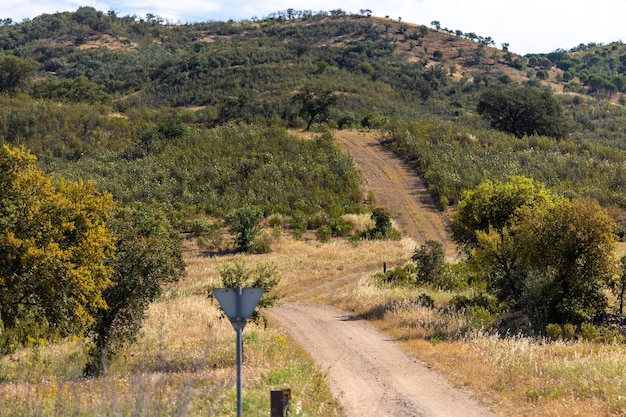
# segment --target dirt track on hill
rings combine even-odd
[[[353,316],[330,307],[303,303],[288,303],[270,310],[271,315],[278,319],[302,346],[309,352],[323,372],[328,374],[333,392],[342,405],[347,417],[495,417],[493,413],[474,399],[467,393],[453,387],[447,380],[404,352],[390,339],[367,323]]]
[[[301,302],[289,302],[269,310],[269,314],[279,321],[309,353],[321,369],[328,375],[333,393],[341,403],[347,417],[494,417],[493,411],[482,405],[468,393],[454,387],[448,381],[421,362],[405,353],[395,342],[362,319],[331,307]],[[423,182],[410,169],[382,147],[374,135],[343,131],[335,133],[343,150],[352,156],[363,175],[363,193],[373,192],[377,205],[388,209],[405,234],[421,243],[429,239],[443,242],[447,258],[458,258],[456,248],[448,236],[443,218],[430,197]],[[352,286],[359,280],[351,276],[340,277],[329,275],[317,282],[308,291],[325,292],[339,281],[344,288],[346,281]],[[297,294],[292,294],[291,299],[303,299]]]
[[[443,242],[446,257],[450,260],[458,259],[458,252],[455,244],[451,241],[443,215],[437,207],[428,192],[423,179],[416,175],[414,171],[382,146],[374,133],[360,134],[353,131],[336,131],[335,136],[344,152],[352,156],[356,164],[362,172],[363,180],[362,190],[365,196],[370,190],[375,198],[375,204],[388,210],[393,218],[406,235],[414,239],[419,245],[428,240]]]

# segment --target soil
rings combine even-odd
[[[487,407],[482,405],[469,394],[454,387],[443,377],[431,370],[423,363],[408,355],[393,341],[363,320],[330,307],[304,303],[287,303],[270,310],[271,315],[277,318],[314,359],[322,371],[328,375],[333,393],[340,402],[347,417],[489,417],[496,416]]]
[[[333,392],[342,405],[347,417],[480,417],[491,417],[496,415],[468,393],[454,387],[446,379],[430,369],[423,363],[405,353],[396,343],[364,320],[331,307],[301,302],[289,302],[269,310],[270,315],[279,321],[309,353],[323,372],[327,372]],[[366,195],[370,191],[374,194],[377,206],[386,208],[407,235],[422,243],[429,239],[438,240],[443,243],[448,258],[458,257],[455,245],[448,238],[445,220],[428,194],[424,183],[414,172],[382,147],[374,135],[342,131],[335,134],[343,150],[352,156],[363,175],[363,190]],[[343,278],[330,276],[312,290],[317,292],[333,289],[332,280],[339,284]],[[296,294],[291,294],[290,299],[304,299]]]
[[[428,191],[424,180],[416,174],[414,169],[401,161],[381,145],[380,139],[373,133],[360,133],[352,131],[337,131],[335,135],[340,144],[343,151],[351,156],[361,171],[363,177],[362,186],[363,194],[373,193],[375,200],[375,205],[386,208],[405,235],[414,239],[418,244],[422,244],[428,240],[435,240],[443,243],[447,260],[457,260],[459,255],[456,245],[451,241],[444,213],[440,211]]]

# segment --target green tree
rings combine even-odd
[[[250,250],[252,242],[261,230],[260,223],[264,217],[263,211],[260,208],[252,206],[245,206],[230,213],[226,219],[231,231],[231,233],[235,235],[235,241],[238,246],[239,250],[246,252]]]
[[[392,225],[390,216],[388,212],[383,208],[378,207],[373,210],[371,217],[375,224],[374,228],[370,232],[371,236],[376,239],[383,239],[389,236],[392,229]]]
[[[571,200],[551,195],[542,186],[535,186],[530,179],[517,178],[508,184],[482,182],[477,189],[465,194],[453,219],[452,225],[455,239],[467,248],[473,270],[488,283],[488,288],[509,309],[523,310],[537,327],[552,323],[579,322],[603,310],[608,303],[604,294],[613,275],[614,262],[612,252],[615,224],[594,199]]]
[[[0,319],[5,329],[16,329],[29,323],[49,330],[50,334],[68,335],[80,334],[94,322],[94,315],[107,305],[101,293],[111,286],[111,268],[104,263],[114,250],[114,238],[105,223],[114,205],[111,195],[97,191],[94,183],[60,181],[56,182],[37,168],[35,157],[23,148],[11,148],[5,145],[0,151]]]
[[[6,92],[13,95],[18,89],[26,85],[37,66],[36,63],[13,56],[0,54],[0,92]]]
[[[604,292],[615,272],[615,261],[613,255],[613,248],[615,240],[615,224],[595,199],[584,198],[575,200],[561,199],[552,204],[536,208],[523,207],[512,227],[519,249],[520,256],[526,266],[535,273],[529,276],[522,302],[527,309],[539,317],[547,318],[547,323],[578,323],[603,311],[607,306],[607,300]]]
[[[489,122],[493,128],[512,134],[520,138],[526,135],[543,135],[558,138],[564,137],[569,129],[568,120],[560,103],[554,97],[550,91],[533,87],[523,87],[511,84],[489,88],[481,94],[477,108],[479,114]]]
[[[89,333],[93,341],[93,347],[84,373],[88,376],[98,376],[107,373],[109,360],[125,345],[135,340],[145,317],[148,306],[161,295],[164,283],[176,281],[185,274],[185,265],[182,254],[182,244],[179,233],[174,229],[163,213],[156,209],[142,205],[117,209],[108,223],[117,240],[117,248],[114,255],[108,262],[108,266],[114,271],[111,279],[115,285],[104,290],[103,297],[107,305],[107,309],[100,309],[95,316],[95,321]]]
[[[537,184],[531,179],[514,175],[508,182],[494,182],[489,180],[481,182],[475,189],[463,191],[458,207],[452,218],[451,227],[454,240],[469,252],[477,246],[478,240],[477,232],[488,232],[492,230],[498,232],[509,224],[513,214],[521,207],[528,206],[532,207],[543,204],[551,199],[551,195],[542,184]]]
[[[331,107],[337,103],[337,97],[332,91],[314,87],[307,86],[300,92],[296,93],[293,97],[293,101],[300,105],[300,115],[303,117],[308,119],[305,130],[308,131],[313,122],[317,119],[322,119],[326,118]]]
[[[416,280],[418,284],[423,283],[433,283],[438,281],[443,273],[445,264],[445,254],[442,242],[432,240],[428,240],[418,248],[416,248],[411,258],[415,265],[416,269]]]
[[[487,285],[487,289],[496,296],[497,300],[510,309],[517,309],[526,284],[527,269],[520,256],[518,244],[507,225],[498,230],[491,228],[487,231],[476,231],[477,243],[469,259],[469,265],[479,278],[483,279]]]

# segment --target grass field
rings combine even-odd
[[[551,342],[518,337],[502,339],[479,331],[459,338],[441,338],[443,334],[453,335],[468,323],[465,317],[418,306],[413,302],[425,289],[382,289],[372,285],[371,275],[381,270],[384,261],[389,269],[408,261],[416,244],[411,240],[351,243],[337,240],[323,245],[310,236],[298,241],[284,235],[273,243],[273,252],[263,255],[236,255],[188,258],[188,277],[170,286],[160,300],[152,305],[138,342],[122,352],[112,365],[110,376],[98,379],[83,379],[82,373],[85,357],[85,343],[77,338],[49,346],[34,340],[32,346],[0,359],[0,416],[89,416],[93,415],[118,416],[231,416],[235,415],[235,334],[228,322],[220,319],[216,303],[207,297],[208,289],[219,282],[218,267],[240,260],[251,266],[262,261],[276,264],[283,277],[279,289],[286,299],[332,304],[370,318],[374,324],[390,334],[408,351],[445,375],[458,386],[470,390],[504,416],[626,416],[626,346],[585,342]],[[287,387],[292,388],[294,416],[342,416],[340,408],[333,398],[324,374],[316,370],[309,357],[293,344],[279,323],[270,321],[268,327],[248,325],[244,333],[244,415],[269,415],[269,390]],[[453,294],[429,292],[437,304],[444,303]]]

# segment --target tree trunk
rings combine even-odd
[[[99,332],[95,341],[95,345],[93,351],[90,352],[88,362],[85,367],[84,372],[84,376],[93,378],[108,374],[109,364],[109,346],[107,342],[108,336],[105,332]]]

